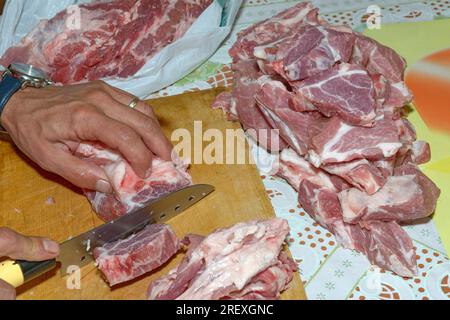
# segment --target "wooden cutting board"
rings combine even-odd
[[[7,226],[19,232],[30,235],[46,236],[61,242],[88,230],[102,223],[91,209],[89,203],[79,190],[56,176],[43,171],[27,159],[11,145],[6,142],[0,142],[0,226]],[[180,237],[188,233],[195,233],[205,235],[220,227],[230,226],[238,222],[274,217],[274,212],[255,165],[245,164],[240,165],[198,164],[192,166],[190,172],[195,183],[207,183],[215,186],[217,191],[169,222]],[[56,270],[40,277],[18,289],[20,299],[145,299],[148,285],[152,280],[165,274],[178,264],[183,255],[179,254],[176,258],[151,275],[144,276],[132,282],[110,289],[103,280],[99,271],[92,264],[82,269],[81,290],[67,290],[67,277],[61,278]],[[183,128],[192,133],[194,126],[194,120],[202,120],[203,130],[218,129],[223,132],[227,129],[238,129],[240,124],[225,121],[221,111],[213,111],[209,107],[214,98],[221,90],[217,89],[164,98],[151,101],[166,133],[170,137],[174,130]],[[290,289],[282,295],[282,299],[305,299],[305,293],[300,279],[296,273]],[[47,203],[49,196],[54,199],[55,204]]]

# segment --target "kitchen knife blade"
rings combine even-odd
[[[123,239],[143,229],[149,224],[159,223],[163,223],[174,217],[201,200],[209,194],[214,191],[214,187],[209,185],[203,185],[199,184],[188,187],[162,197],[148,204],[144,207],[110,222],[91,230],[65,242],[60,245],[60,254],[56,261],[61,261],[61,271],[62,275],[66,274],[70,266],[76,266],[81,267],[93,261],[92,253],[93,249],[118,240]]]
[[[57,261],[61,262],[61,276],[68,274],[88,264],[94,260],[92,253],[94,248],[125,238],[144,229],[148,224],[159,223],[163,223],[178,215],[204,198],[215,190],[212,185],[199,184],[187,187],[162,197],[147,204],[143,207],[117,219],[93,229],[60,244],[60,254],[56,259],[39,262],[17,261],[6,260],[0,263],[0,279],[4,280],[12,285],[16,287],[54,268]]]

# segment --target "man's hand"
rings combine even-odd
[[[172,145],[164,135],[150,106],[140,101],[134,110],[127,106],[135,98],[124,91],[112,87],[99,80],[87,84],[59,87],[47,87],[43,89],[28,88],[24,90],[20,90],[10,99],[1,116],[1,122],[19,149],[45,170],[58,174],[79,187],[108,193],[112,191],[106,175],[97,165],[81,160],[72,155],[82,141],[100,141],[112,149],[118,150],[128,161],[139,176],[144,179],[150,175],[153,154],[170,161]]]
[[[8,257],[15,260],[38,261],[42,261],[55,258],[59,253],[59,246],[57,243],[45,238],[35,237],[27,237],[19,234],[7,228],[0,228],[0,257]],[[16,296],[15,289],[7,283],[0,279],[0,300],[13,300]]]

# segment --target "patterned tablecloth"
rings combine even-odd
[[[296,261],[308,295],[312,299],[450,299],[450,262],[432,220],[426,220],[405,228],[413,240],[418,258],[419,275],[411,279],[403,278],[370,265],[366,258],[360,254],[337,245],[333,236],[314,222],[297,204],[297,193],[282,179],[262,174],[262,178],[277,215],[288,220],[291,228],[291,233],[288,240],[291,251]],[[246,0],[244,4],[232,34],[215,55],[190,75],[170,87],[158,92],[154,97],[178,94],[189,91],[201,90],[219,86],[230,86],[232,82],[232,73],[229,66],[230,60],[228,49],[235,40],[237,32],[258,21],[266,18],[300,1],[278,0]],[[423,21],[450,17],[450,1],[427,1],[423,2],[400,0],[380,0],[375,3],[380,6],[382,11],[382,23],[413,21]],[[330,22],[336,24],[347,24],[359,31],[364,30],[367,7],[375,1],[361,0],[312,0],[314,4],[320,8],[321,15]]]

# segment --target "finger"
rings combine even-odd
[[[103,82],[99,84],[103,90],[107,92],[117,101],[124,106],[128,106],[136,97],[133,95],[125,91],[115,87],[109,85]],[[139,101],[135,109],[136,110],[156,120],[157,120],[155,115],[151,106],[142,101]]]
[[[95,164],[86,160],[80,159],[76,157],[67,151],[55,146],[51,145],[47,148],[46,169],[61,176],[75,185],[83,189],[94,190],[104,193],[112,193],[113,190],[108,178],[102,168]]]
[[[15,300],[16,298],[16,293],[15,288],[6,282],[0,279],[0,301],[3,300]]]
[[[171,153],[173,148],[172,144],[164,134],[159,124],[154,119],[144,115],[139,112],[118,104],[114,104],[107,110],[104,111],[106,115],[127,125],[135,130],[140,136],[148,148],[157,156],[165,160],[170,160]]]
[[[42,261],[55,258],[59,253],[59,245],[55,242],[45,238],[35,237],[26,237],[8,228],[0,228],[0,256],[6,256],[15,260],[38,261]]]
[[[114,119],[127,125],[135,130],[141,137],[149,149],[157,156],[165,160],[169,161],[173,147],[169,139],[164,134],[161,129],[158,121],[151,107],[144,102],[139,101],[135,110],[128,107],[128,105],[135,97],[125,91],[112,87],[101,81],[95,83],[99,87],[94,96],[95,102],[105,114]]]
[[[137,175],[142,178],[146,178],[148,173],[151,169],[152,160],[153,156],[151,151],[143,141],[138,133],[128,126],[105,115],[101,115],[93,112],[90,116],[85,118],[82,122],[78,122],[77,134],[82,141],[101,141],[109,147],[119,151],[131,165]]]

